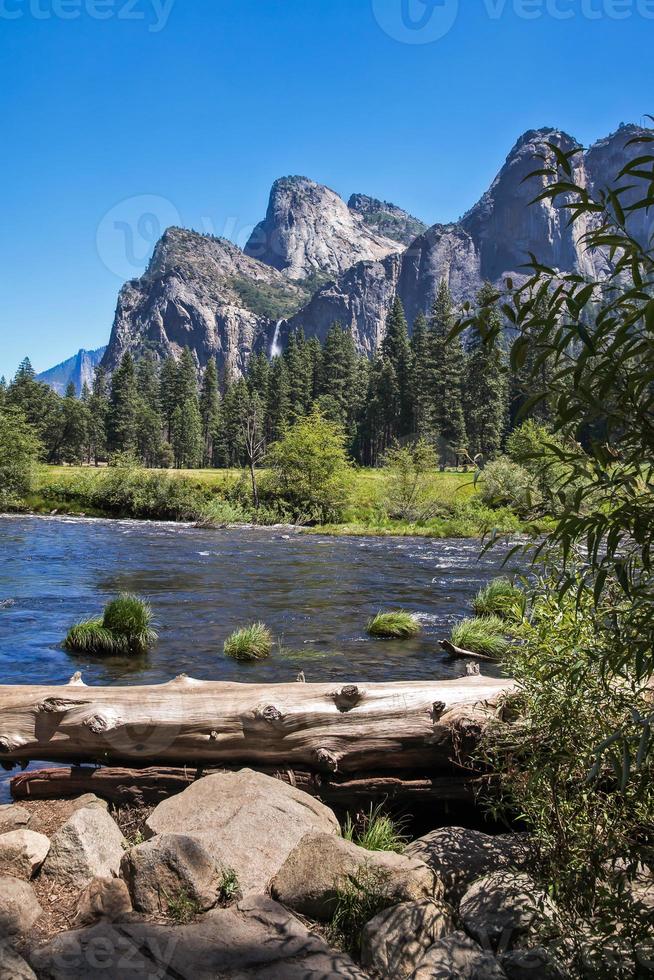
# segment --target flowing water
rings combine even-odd
[[[79,669],[87,684],[131,684],[163,682],[182,672],[201,679],[253,681],[293,681],[302,669],[307,681],[367,681],[437,679],[458,676],[466,671],[463,662],[447,658],[438,645],[456,620],[469,613],[475,591],[499,571],[502,555],[498,549],[481,557],[479,540],[329,537],[276,528],[211,530],[170,523],[10,516],[0,518],[0,684],[63,684]],[[61,645],[70,624],[100,614],[105,603],[119,591],[136,592],[151,601],[160,640],[146,657],[108,657],[69,654]],[[233,629],[255,620],[267,622],[277,641],[269,659],[253,664],[236,663],[223,655],[223,642]],[[424,628],[417,638],[403,641],[374,640],[365,635],[366,620],[379,609],[404,608],[418,615]],[[7,779],[0,779],[0,800],[8,798]]]

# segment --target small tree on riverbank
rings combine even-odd
[[[24,415],[20,409],[6,404],[0,410],[0,505],[4,507],[16,505],[32,489],[34,469],[41,447],[33,428],[28,424]]]

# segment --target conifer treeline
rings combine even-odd
[[[36,379],[28,360],[24,361],[11,384],[0,389],[0,399],[21,408],[38,433],[48,462],[102,462],[116,453],[131,453],[149,467],[254,467],[286,428],[318,406],[324,416],[344,427],[353,459],[364,465],[376,465],[392,442],[422,437],[437,446],[443,466],[480,455],[487,459],[499,452],[508,428],[519,379],[510,379],[505,354],[474,341],[465,348],[460,338],[449,337],[455,317],[451,294],[443,281],[429,317],[418,314],[410,337],[401,301],[396,297],[387,321],[385,337],[373,361],[357,353],[351,333],[334,322],[323,344],[298,332],[291,334],[284,354],[269,361],[263,353],[252,358],[246,378],[219,377],[214,359],[209,361],[200,379],[191,352],[186,348],[177,362],[172,357],[160,363],[154,354],[146,351],[137,361],[127,352],[110,380],[102,367],[96,369],[94,384],[77,399],[71,385],[62,399]]]

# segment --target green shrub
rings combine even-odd
[[[522,619],[524,598],[524,592],[505,578],[496,578],[479,590],[473,601],[473,608],[476,616],[489,616],[493,615],[508,620],[517,620]]]
[[[387,870],[374,869],[364,863],[355,873],[349,875],[336,889],[336,904],[328,932],[331,941],[341,946],[352,954],[357,955],[360,949],[361,932],[365,924],[387,907],[393,904],[395,900],[389,897],[388,885],[390,874]]]
[[[152,627],[152,613],[148,604],[138,597],[130,594],[122,594],[107,604],[102,619],[87,620],[75,625],[70,629],[64,642],[65,648],[72,651],[102,654],[143,654],[157,641],[157,633]]]
[[[41,447],[34,429],[28,423],[23,413],[17,408],[7,406],[0,410],[0,506],[9,507],[20,505],[22,500],[33,488],[35,464]]]
[[[355,824],[348,813],[343,830],[343,837],[368,850],[375,851],[388,851],[402,854],[408,839],[402,832],[403,828],[402,822],[395,820],[385,812],[380,804],[376,806],[371,805],[369,811],[362,819]]]
[[[224,653],[228,656],[239,661],[253,661],[263,659],[269,656],[272,648],[272,634],[265,624],[258,622],[233,632],[224,643]]]
[[[433,478],[438,464],[437,454],[433,447],[422,439],[413,444],[401,446],[396,444],[388,450],[383,460],[386,478],[386,508],[389,516],[403,521],[422,522],[435,514],[439,509],[439,503],[436,498]]]
[[[366,632],[371,636],[381,638],[407,638],[417,635],[421,630],[420,624],[414,615],[402,610],[384,613],[379,612],[367,622]]]
[[[533,478],[525,468],[512,460],[507,456],[502,456],[487,464],[481,475],[481,497],[483,502],[489,506],[506,505],[510,506],[520,513],[526,513],[534,506],[542,501],[542,497],[536,491]]]
[[[181,925],[186,924],[198,916],[201,910],[199,903],[190,897],[186,891],[183,889],[173,896],[169,896],[165,891],[163,893],[166,900],[168,915],[175,923]]]
[[[451,641],[455,646],[496,659],[503,657],[510,648],[511,644],[506,635],[507,623],[497,616],[493,615],[466,619],[456,625],[451,631]]]

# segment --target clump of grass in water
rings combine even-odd
[[[496,578],[491,581],[478,592],[473,601],[473,609],[477,616],[494,616],[513,621],[517,621],[522,618],[524,598],[524,592],[505,578]]]
[[[368,621],[366,629],[368,634],[373,637],[402,639],[417,635],[421,631],[420,623],[414,615],[403,610],[398,610],[385,613],[379,612]]]
[[[349,875],[336,889],[336,905],[328,931],[328,939],[356,956],[360,952],[361,931],[366,923],[394,902],[388,893],[389,871],[375,869],[363,864],[355,873]]]
[[[371,804],[369,812],[360,823],[355,824],[348,813],[343,830],[343,837],[368,850],[375,851],[389,851],[402,854],[408,839],[403,832],[404,822],[394,820],[389,814],[385,813],[381,805],[374,806]]]
[[[258,622],[233,632],[224,643],[224,653],[228,656],[239,661],[253,661],[263,659],[269,656],[272,648],[272,634],[265,624]]]
[[[451,631],[451,641],[455,646],[496,659],[500,659],[509,651],[511,644],[506,635],[507,623],[496,615],[492,615],[466,619],[456,625]]]
[[[143,654],[157,641],[157,633],[152,627],[152,612],[150,606],[139,597],[129,594],[122,594],[107,604],[102,618],[84,621],[73,626],[69,631],[64,642],[64,647],[70,651],[113,655],[126,654]]]

